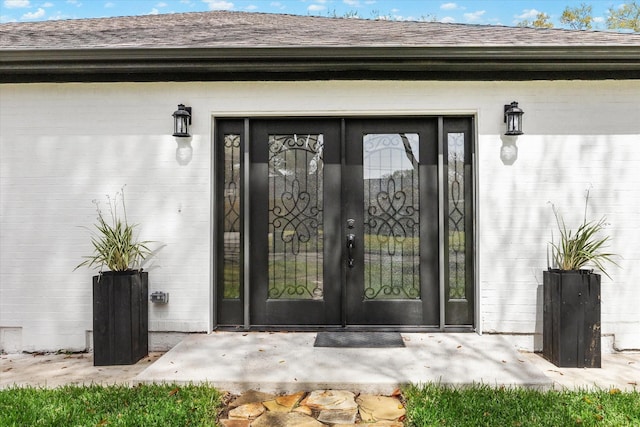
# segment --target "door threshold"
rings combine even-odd
[[[415,326],[393,325],[359,325],[341,326],[337,325],[317,326],[301,326],[297,325],[281,326],[274,326],[254,325],[247,328],[240,326],[218,325],[213,330],[223,331],[252,332],[280,332],[284,333],[305,332],[338,332],[342,331],[357,332],[395,332],[418,333],[467,332],[472,333],[477,331],[473,326],[448,326],[444,328],[437,326]]]

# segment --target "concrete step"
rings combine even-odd
[[[236,394],[252,389],[270,393],[291,393],[321,389],[348,390],[360,393],[390,395],[396,388],[408,383],[435,383],[457,385],[487,384],[494,386],[516,386],[546,389],[552,388],[552,381],[537,367],[519,353],[505,337],[498,335],[479,335],[472,333],[401,333],[406,346],[402,348],[352,348],[314,347],[316,333],[224,332],[216,332],[209,334],[195,334],[189,336],[134,378],[134,383],[166,382],[185,383],[208,383],[220,389]]]

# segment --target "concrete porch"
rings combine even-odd
[[[166,382],[187,383],[207,382],[220,389],[235,393],[253,389],[265,392],[284,393],[322,389],[337,389],[376,394],[389,394],[403,384],[432,382],[455,385],[481,384],[530,387],[538,389],[550,389],[554,383],[524,354],[519,352],[505,337],[498,335],[479,335],[471,333],[402,333],[405,348],[314,348],[315,333],[223,332],[209,334],[197,334],[189,336],[134,378],[134,383]]]

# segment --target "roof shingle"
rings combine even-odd
[[[219,11],[211,12],[153,15],[124,17],[0,24],[0,50],[27,49],[155,48],[283,47],[372,47],[487,46],[609,46],[640,45],[640,34],[625,34],[610,32],[582,31],[495,26],[487,26],[428,22],[369,20]]]

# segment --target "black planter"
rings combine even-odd
[[[543,316],[543,356],[559,367],[572,367],[601,368],[601,330],[600,275],[582,270],[569,271],[561,270],[551,270],[543,272],[544,311]]]
[[[128,272],[107,272],[93,278],[93,334],[94,366],[134,364],[148,354],[148,273],[135,271]]]

